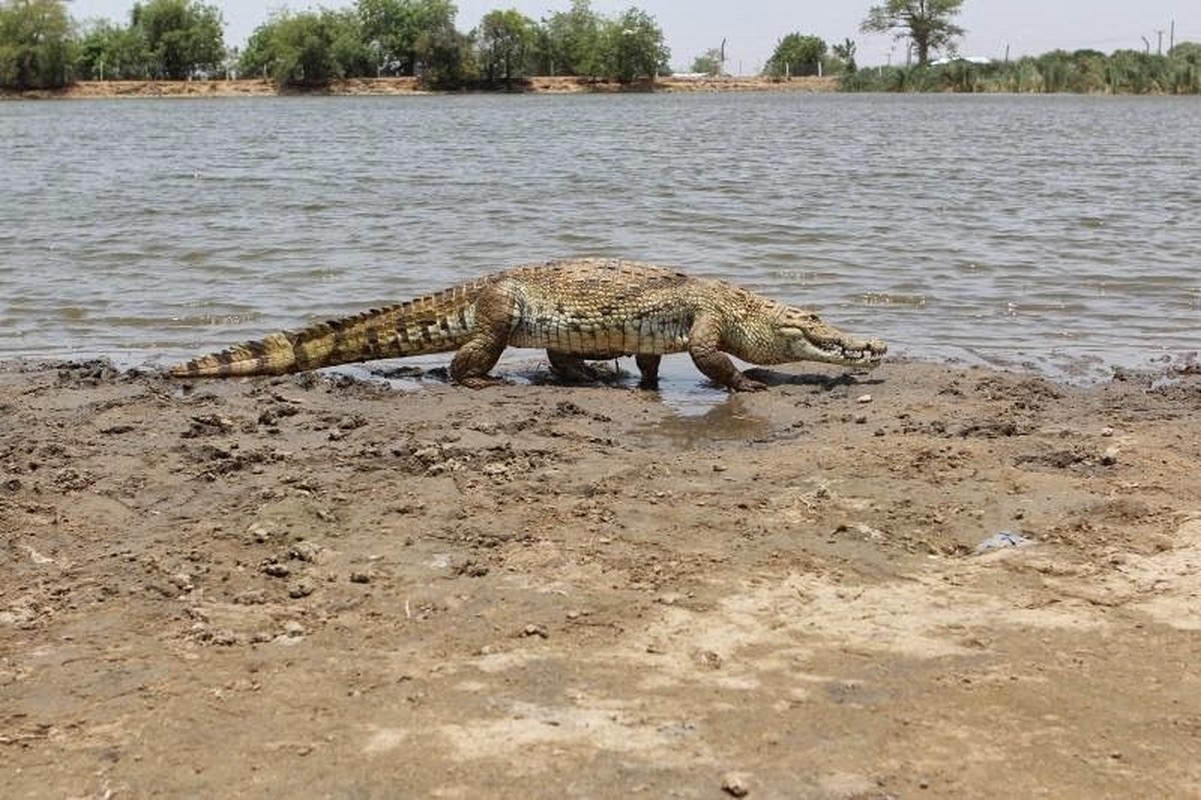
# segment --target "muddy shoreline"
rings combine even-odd
[[[413,78],[357,78],[333,81],[328,87],[306,90],[288,89],[280,91],[273,81],[260,79],[171,81],[79,81],[63,89],[17,92],[0,90],[0,99],[76,99],[257,97],[287,95],[292,96],[393,96],[443,94],[425,89]],[[645,84],[624,85],[614,81],[597,81],[573,77],[532,77],[514,93],[543,94],[566,94],[640,92],[684,93],[746,91],[832,92],[838,90],[838,77],[806,77],[781,80],[759,77],[670,77],[657,79],[652,86]],[[503,90],[476,93],[505,94]]]
[[[599,797],[813,797],[817,798],[1191,796],[1201,791],[1201,395],[1201,375],[1127,376],[1091,387],[1064,386],[1027,373],[894,361],[855,379],[816,367],[778,373],[768,392],[721,397],[702,414],[685,415],[629,383],[594,388],[535,384],[468,392],[419,374],[417,392],[328,374],[184,384],[103,364],[0,361],[0,695],[0,794],[6,797],[278,796]]]

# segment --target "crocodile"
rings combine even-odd
[[[435,294],[293,331],[284,331],[171,367],[171,376],[191,378],[287,374],[348,363],[455,351],[448,371],[452,382],[477,389],[507,382],[489,374],[507,346],[546,349],[553,373],[565,380],[580,380],[594,375],[586,362],[634,355],[644,387],[656,384],[661,356],[688,351],[696,367],[713,382],[732,391],[757,391],[766,385],[742,374],[727,354],[759,366],[809,360],[869,369],[877,365],[888,350],[883,341],[856,339],[823,322],[814,312],[786,305],[721,280],[690,276],[680,271],[632,261],[608,259],[572,259],[514,267],[459,284]]]

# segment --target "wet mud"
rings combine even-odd
[[[552,382],[468,391],[408,372],[373,381],[338,374],[186,383],[97,363],[1,363],[0,379],[0,793],[5,797],[763,797],[822,798],[1196,796],[1201,784],[1201,375],[1186,369],[1075,388],[1028,374],[892,361],[869,376],[775,374],[768,392],[731,396],[697,383],[687,408],[626,384],[565,387]]]

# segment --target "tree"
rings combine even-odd
[[[943,50],[954,51],[955,40],[966,32],[951,21],[960,11],[964,0],[889,0],[884,4],[871,7],[861,26],[861,31],[867,33],[880,33],[895,31],[896,38],[909,40],[914,48],[919,66],[928,65],[931,51]]]
[[[478,44],[481,66],[489,83],[502,79],[509,85],[514,78],[523,77],[537,40],[535,23],[516,10],[488,12],[480,24]]]
[[[640,78],[654,78],[658,73],[670,73],[668,62],[671,53],[666,46],[663,33],[653,17],[641,9],[631,8],[622,15],[604,22],[601,39],[602,62],[605,74],[622,82],[631,82]]]
[[[357,0],[355,10],[360,22],[363,41],[378,44],[380,63],[402,75],[416,75],[421,68],[423,59],[418,51],[423,48],[428,51],[433,41],[448,42],[450,32],[454,30],[454,19],[457,13],[455,4],[446,0]]]
[[[553,13],[544,23],[544,48],[549,74],[556,74],[595,77],[601,75],[602,67],[600,56],[602,19],[591,10],[590,0],[573,0],[569,11]]]
[[[78,76],[99,80],[145,79],[152,73],[153,60],[142,32],[131,27],[121,27],[107,20],[99,20],[88,24],[78,45],[75,65]]]
[[[268,53],[269,70],[277,85],[319,86],[327,84],[335,75],[335,65],[332,53],[333,33],[324,25],[320,15],[313,12],[303,12],[294,14],[286,13],[276,18],[272,24],[274,28],[269,38]]]
[[[351,12],[325,10],[321,12],[279,13],[255,30],[242,54],[239,70],[247,74],[269,74],[279,86],[322,87],[334,79],[371,74],[370,53],[360,34],[358,17]]]
[[[275,22],[278,18],[273,16],[268,22],[260,25],[252,32],[239,58],[237,68],[240,75],[266,78],[270,73],[272,54],[273,38],[275,31]]]
[[[718,48],[711,48],[701,55],[696,57],[690,70],[693,73],[701,73],[712,76],[716,76],[723,73],[723,68],[722,51]]]
[[[145,3],[135,3],[131,11],[131,27],[141,32],[155,65],[158,76],[174,80],[185,79],[200,71],[216,71],[224,59],[223,20],[220,12],[216,7],[189,0],[150,0]]]
[[[831,49],[834,56],[843,62],[843,70],[845,74],[854,74],[857,70],[857,65],[855,59],[855,55],[857,48],[856,42],[847,37],[842,44],[834,44]]]
[[[1201,43],[1186,41],[1176,44],[1169,52],[1169,57],[1180,60],[1193,65],[1201,65]]]
[[[818,36],[790,33],[779,41],[772,55],[765,65],[764,73],[774,77],[782,77],[816,75],[827,49],[827,43]]]
[[[422,83],[435,88],[457,88],[476,75],[472,38],[458,31],[451,20],[446,20],[425,30],[418,38],[414,47],[414,56]]]
[[[378,64],[376,56],[363,34],[359,17],[351,10],[330,10],[326,9],[321,12],[322,23],[328,29],[330,36],[330,52],[334,66],[333,71],[335,76],[341,78],[374,76],[378,74]]]
[[[72,53],[72,27],[63,2],[56,0],[11,0],[0,4],[0,86],[21,90],[55,88],[66,85],[70,80],[69,71]]]

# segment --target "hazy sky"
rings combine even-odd
[[[809,0],[592,0],[593,10],[606,15],[636,6],[654,15],[666,35],[675,68],[686,69],[697,55],[727,39],[727,69],[748,74],[759,70],[781,36],[794,31],[816,34],[832,44],[849,37],[857,41],[860,65],[871,65],[904,60],[903,46],[891,54],[892,36],[859,34],[858,26],[870,6],[882,0]],[[1163,30],[1163,48],[1167,49],[1171,20],[1176,19],[1176,40],[1201,41],[1201,7],[1193,0],[966,0],[957,22],[968,31],[959,51],[965,55],[1003,58],[1007,44],[1013,57],[1056,49],[1094,48],[1107,53],[1119,48],[1142,48],[1144,35],[1155,52],[1158,44],[1157,31]],[[250,0],[203,0],[220,8],[226,18],[226,43],[241,45],[272,11],[285,6],[293,10],[348,6],[354,3],[331,0],[321,3]],[[515,8],[535,20],[569,7],[570,0],[458,0],[457,28],[470,31],[489,10]],[[76,20],[100,17],[126,23],[133,0],[74,0],[69,9]]]

